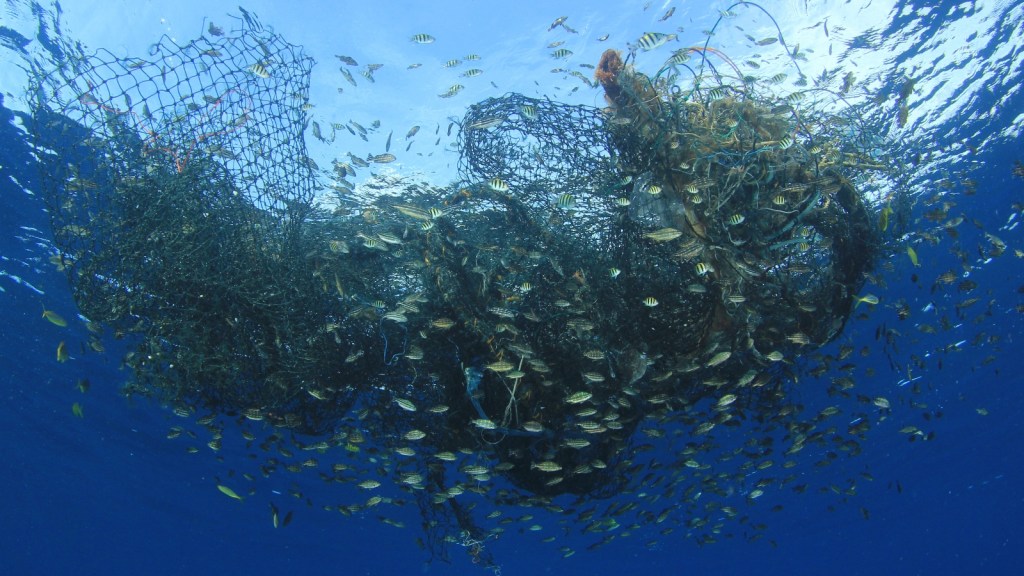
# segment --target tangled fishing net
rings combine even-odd
[[[48,157],[45,188],[57,246],[83,315],[117,335],[133,338],[131,392],[156,396],[183,416],[202,410],[241,416],[313,437],[320,449],[411,448],[390,470],[398,484],[414,488],[433,540],[486,537],[456,497],[470,484],[491,500],[548,504],[556,494],[608,495],[634,484],[633,435],[642,422],[682,423],[697,439],[742,421],[789,432],[790,450],[798,450],[815,426],[783,409],[792,360],[838,336],[879,243],[866,204],[849,178],[872,165],[849,135],[852,121],[775,96],[754,80],[719,73],[696,47],[648,78],[609,50],[596,71],[610,104],[603,110],[508,94],[472,105],[459,127],[461,181],[446,188],[411,186],[363,200],[354,212],[322,210],[315,202],[322,176],[304,148],[311,59],[245,14],[234,31],[179,46],[165,38],[142,60],[65,46],[66,58],[56,70],[38,72],[36,137]],[[499,473],[520,491],[478,488]],[[683,58],[693,53],[703,62],[695,69]],[[708,447],[696,439],[688,458]],[[335,177],[350,169],[336,162]]]

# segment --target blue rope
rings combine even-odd
[[[404,326],[400,326],[404,334],[402,351],[393,355],[389,360],[388,353],[389,342],[384,330],[383,329],[383,318],[380,319],[379,326],[379,331],[384,343],[384,348],[383,359],[386,366],[392,366],[397,362],[398,358],[405,354],[407,348],[408,338],[408,331]]]

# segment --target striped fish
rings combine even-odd
[[[677,34],[666,34],[655,32],[647,32],[641,36],[638,42],[639,47],[646,51],[649,51],[657,48],[665,44],[670,40],[677,40]]]

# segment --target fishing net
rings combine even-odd
[[[715,74],[683,91],[679,79],[651,79],[624,65],[616,52],[608,51],[597,71],[611,105],[603,111],[510,95],[473,105],[463,122],[459,141],[464,179],[481,184],[474,194],[475,214],[491,214],[492,253],[473,256],[482,286],[464,286],[461,293],[486,294],[488,278],[501,279],[485,301],[462,304],[468,320],[503,316],[516,331],[504,337],[496,329],[484,364],[499,367],[485,372],[480,387],[489,403],[482,412],[503,417],[503,426],[519,430],[524,420],[542,422],[554,435],[540,438],[511,436],[496,446],[517,482],[535,492],[574,490],[616,489],[615,483],[592,471],[623,450],[638,420],[667,406],[678,411],[712,398],[714,410],[691,419],[702,432],[749,410],[766,411],[778,406],[780,365],[832,339],[841,331],[878,243],[864,203],[844,172],[874,165],[838,134],[833,116],[798,115],[791,102],[759,94],[757,88]],[[554,461],[569,475],[546,476],[535,473],[536,461]],[[572,404],[584,395],[588,404],[582,408]]]
[[[873,166],[852,137],[853,121],[776,97],[754,82],[675,62],[651,78],[635,71],[615,51],[606,52],[596,72],[610,103],[604,110],[509,94],[472,105],[459,125],[460,182],[440,188],[395,177],[375,177],[342,209],[327,211],[315,203],[325,175],[343,179],[355,171],[347,161],[321,173],[304,148],[311,59],[244,13],[233,32],[214,31],[182,47],[164,37],[145,59],[123,58],[66,44],[66,59],[53,71],[38,70],[36,138],[46,157],[45,189],[56,241],[78,305],[94,324],[138,342],[125,361],[134,372],[129,392],[155,395],[184,416],[201,409],[259,420],[317,438],[311,446],[359,453],[361,443],[402,451],[408,457],[388,465],[397,483],[414,488],[433,542],[453,539],[451,525],[470,543],[486,537],[455,497],[501,473],[523,492],[494,494],[493,499],[546,504],[556,494],[610,495],[632,481],[632,435],[643,421],[679,421],[698,436],[745,418],[774,421],[785,400],[785,374],[795,358],[837,337],[879,244],[864,202],[849,177]]]
[[[165,37],[151,48],[149,59],[120,58],[103,51],[87,57],[78,46],[64,45],[65,59],[57,69],[40,77],[36,92],[42,112],[36,131],[41,149],[51,152],[44,176],[56,243],[82,313],[120,335],[141,336],[141,343],[126,363],[134,369],[135,389],[157,394],[181,412],[207,406],[321,431],[347,410],[347,399],[325,405],[301,391],[337,369],[334,340],[326,325],[338,305],[324,296],[311,269],[320,232],[310,225],[315,184],[302,136],[311,59],[247,17],[242,33],[205,37],[180,47]]]

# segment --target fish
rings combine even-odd
[[[359,66],[356,60],[348,56],[342,55],[337,55],[336,53],[335,57],[339,59],[343,64],[350,66]]]
[[[354,79],[351,73],[345,68],[339,68],[340,71],[345,79],[353,86],[358,86]]]
[[[489,307],[488,311],[494,314],[503,318],[514,319],[516,315],[516,311],[508,308],[494,306],[496,307]]]
[[[412,218],[425,221],[431,219],[431,214],[427,211],[412,205],[398,204],[391,206],[401,213]]]
[[[645,32],[638,41],[639,47],[645,51],[649,51],[657,48],[672,40],[677,40],[677,34],[666,34],[655,32]]]
[[[506,119],[499,116],[494,117],[487,117],[479,119],[471,123],[467,127],[468,130],[483,130],[498,126]]]
[[[414,125],[407,133],[405,137],[407,140],[415,136],[420,129],[420,125]]]
[[[388,153],[383,153],[385,154],[371,155],[367,157],[368,162],[381,163],[388,163],[392,162],[396,160],[396,156],[392,154]]]
[[[451,68],[457,66],[461,64],[461,60],[457,59],[451,59],[447,61],[443,64],[444,69],[445,68]]]
[[[537,111],[536,106],[532,105],[522,105],[520,108],[520,112],[525,119],[532,121],[537,118]]]
[[[556,207],[563,209],[572,209],[575,205],[575,198],[571,194],[565,193],[559,196],[556,202]]]
[[[438,96],[444,98],[449,98],[454,96],[460,92],[464,87],[460,84],[454,84],[444,93]]]
[[[403,438],[410,441],[417,441],[422,439],[426,437],[426,433],[419,429],[415,429],[410,431],[403,435]]]
[[[470,78],[480,76],[483,72],[483,70],[477,68],[474,68],[466,70],[466,71],[459,75],[463,77]]]
[[[535,421],[527,421],[522,424],[523,429],[528,432],[537,433],[543,432],[544,428],[541,424]]]
[[[435,42],[436,38],[431,35],[423,33],[413,35],[410,39],[410,41],[420,44],[429,44]]]
[[[494,191],[500,193],[505,193],[509,191],[509,185],[504,180],[499,177],[493,177],[488,183],[489,188]]]
[[[492,420],[484,418],[479,419],[475,419],[471,420],[472,424],[478,428],[486,430],[493,430],[497,428],[497,426]]]
[[[513,369],[515,367],[511,363],[504,361],[501,361],[493,363],[484,366],[489,370],[500,373],[503,372],[507,372]]]
[[[844,95],[848,93],[856,83],[856,78],[853,72],[848,72],[844,77],[842,86],[839,93]]]
[[[731,357],[731,351],[722,351],[717,354],[710,359],[705,363],[705,367],[713,367],[723,363]]]
[[[398,406],[404,410],[411,412],[415,412],[417,409],[416,405],[411,401],[407,399],[403,398],[395,398],[394,401]]]
[[[912,246],[907,246],[907,253],[914,267],[920,267],[920,262],[919,264],[918,256],[916,252]]]
[[[531,469],[536,469],[545,472],[557,472],[562,470],[561,466],[555,462],[551,461],[544,461],[537,463],[531,463]]]
[[[83,409],[80,403],[76,402],[72,404],[72,411],[73,415],[79,418],[84,418],[84,414]]]
[[[238,495],[235,491],[228,487],[224,485],[218,484],[217,487],[220,492],[229,497],[241,501],[245,499]]]
[[[66,345],[64,341],[60,341],[57,348],[56,353],[56,357],[58,362],[62,363],[66,362],[69,358],[69,354],[67,350]]]
[[[407,316],[398,311],[391,311],[382,315],[382,318],[393,321],[399,323],[404,323],[408,320]]]
[[[786,336],[787,340],[795,344],[802,345],[806,345],[810,343],[810,337],[804,333],[800,332],[796,332]]]
[[[442,317],[431,321],[431,326],[437,329],[442,330],[446,330],[454,326],[455,322],[451,319]]]
[[[548,31],[552,30],[557,27],[563,24],[567,20],[568,16],[561,16],[556,18],[549,27]]]
[[[322,142],[326,142],[322,135],[321,129],[317,121],[312,121],[312,132],[314,137],[318,140]]]
[[[658,306],[658,301],[654,297],[648,296],[643,299],[644,306],[652,308]]]
[[[716,87],[709,90],[708,95],[709,100],[720,100],[726,96],[726,90],[722,87]]]
[[[252,65],[248,69],[249,72],[262,79],[268,79],[272,76],[261,63],[257,63]]]
[[[576,449],[581,449],[585,448],[591,444],[588,440],[575,438],[568,438],[563,443],[564,446]]]
[[[563,48],[559,48],[561,49],[556,50],[549,55],[553,58],[560,59],[567,58],[575,53],[570,50]]]
[[[854,296],[855,308],[861,303],[865,303],[871,305],[877,305],[879,302],[879,298],[872,294],[868,294],[861,296]]]
[[[460,470],[468,475],[473,476],[479,476],[484,475],[489,473],[490,471],[487,467],[479,465],[467,465],[460,468]]]
[[[605,34],[598,38],[597,39],[598,42],[603,42],[609,39],[610,35],[609,34]]]
[[[778,37],[766,37],[760,40],[756,41],[756,46],[766,46],[774,43],[778,41]]]
[[[53,311],[48,310],[44,310],[41,316],[53,324],[59,327],[67,327],[67,321],[61,316],[57,313]]]
[[[584,391],[580,391],[570,395],[565,400],[566,403],[571,404],[579,404],[587,401],[592,398],[593,394],[589,392]]]
[[[657,242],[664,242],[673,240],[681,236],[682,232],[674,228],[666,227],[655,231],[644,234],[645,237]]]
[[[413,486],[422,484],[423,480],[423,476],[421,474],[413,472],[404,473],[400,476],[399,480],[404,484],[413,485]]]

